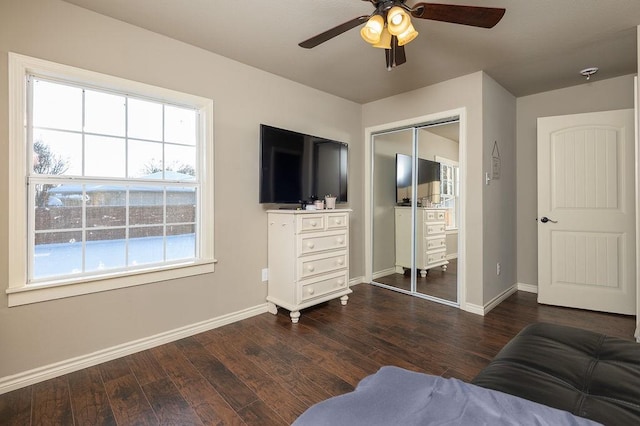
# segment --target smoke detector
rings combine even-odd
[[[591,79],[589,78],[598,71],[598,68],[596,67],[588,67],[590,68],[586,68],[580,71],[580,74],[585,77],[587,81]]]

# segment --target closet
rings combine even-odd
[[[371,135],[371,243],[372,284],[457,307],[459,299],[458,266],[459,261],[458,244],[461,222],[460,208],[461,202],[460,141],[460,130],[459,117],[455,116],[415,125],[374,132]]]

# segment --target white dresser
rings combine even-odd
[[[270,313],[276,314],[278,305],[291,311],[290,316],[293,323],[297,323],[300,316],[300,310],[339,297],[343,305],[347,305],[348,295],[353,292],[349,287],[349,217],[350,209],[309,211],[303,210],[268,210],[268,262],[269,274],[267,299]]]
[[[416,212],[416,268],[420,270],[420,274],[424,279],[429,269],[441,266],[446,271],[448,262],[446,258],[446,209],[439,209],[417,207]],[[397,206],[395,210],[395,236],[396,272],[401,273],[407,268],[411,268],[411,207]]]

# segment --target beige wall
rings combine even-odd
[[[596,76],[589,82],[583,81],[580,85],[523,97],[517,99],[517,208],[517,234],[518,238],[517,269],[517,282],[537,286],[538,282],[537,265],[537,185],[537,141],[536,124],[539,117],[632,108],[634,107],[633,75],[625,76],[599,81]]]
[[[405,130],[393,133],[374,136],[374,151],[373,198],[372,255],[373,273],[395,268],[395,214],[394,207],[396,203],[395,169],[396,153],[402,153],[408,155],[412,155],[413,130]]]
[[[215,153],[215,253],[219,262],[213,274],[10,308],[3,290],[0,295],[0,378],[42,366],[263,304],[266,296],[266,284],[261,282],[260,270],[267,266],[267,233],[266,214],[258,202],[259,123],[265,123],[339,140],[349,143],[349,206],[353,208],[350,261],[352,278],[363,275],[362,174],[362,130],[360,105],[320,92],[199,49],[56,0],[0,1],[0,204],[6,204],[8,197],[7,177],[9,145],[8,135],[7,52],[14,52],[214,99]],[[0,210],[0,288],[7,289],[7,254],[12,244],[7,239],[7,209]]]
[[[429,131],[427,127],[419,130],[418,137],[419,142],[418,151],[418,157],[434,161],[435,161],[435,156],[443,157],[456,162],[459,160],[459,146],[458,142],[436,134]],[[458,127],[457,123],[449,124],[446,126],[451,126]]]
[[[483,211],[483,283],[483,300],[486,304],[516,283],[516,234],[515,230],[516,218],[515,206],[516,202],[516,98],[485,74],[483,80],[483,129],[484,147],[482,156],[485,172],[492,172],[492,156],[500,156],[500,177],[491,181],[489,185],[484,184]],[[501,264],[501,274],[497,275],[497,263]],[[497,152],[494,153],[494,144],[497,144]]]

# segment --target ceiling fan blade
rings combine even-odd
[[[487,28],[492,28],[499,22],[505,13],[505,9],[501,8],[497,8],[470,6],[452,5],[432,3],[423,3],[414,4],[411,14],[413,17],[472,26]]]
[[[314,47],[331,39],[347,31],[358,26],[367,21],[371,17],[368,15],[364,16],[360,16],[330,29],[326,31],[308,39],[298,44],[300,45],[298,46],[309,49]]]
[[[404,46],[398,46],[397,36],[392,36],[391,47],[390,49],[385,49],[385,55],[387,71],[391,69],[403,64],[406,62],[406,56]]]

